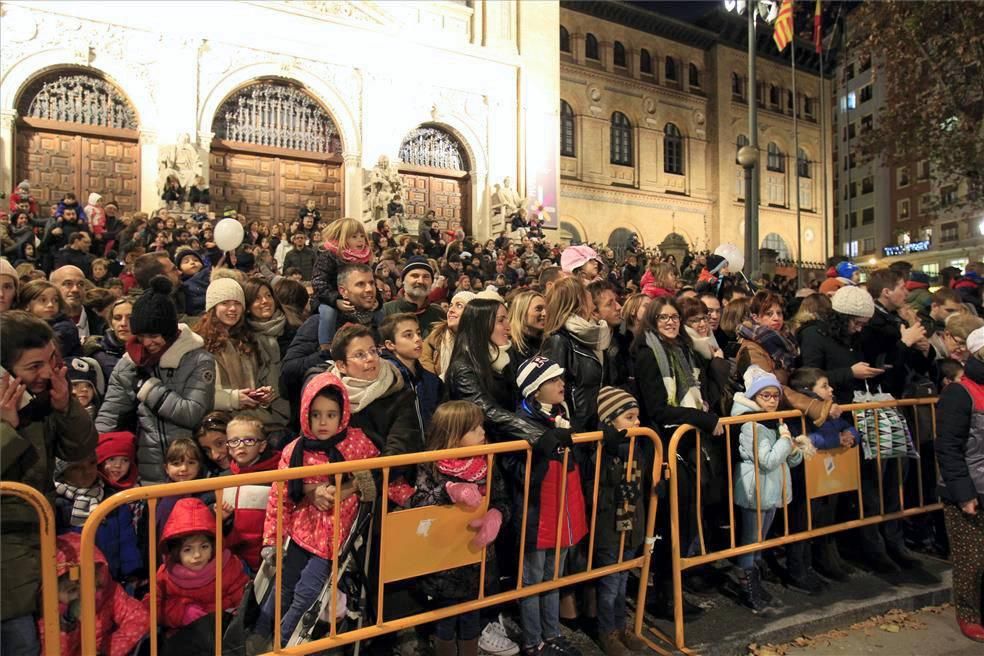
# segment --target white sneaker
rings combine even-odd
[[[479,640],[479,647],[482,652],[494,656],[514,656],[519,653],[519,646],[509,638],[505,628],[500,619],[499,621],[491,622],[484,628]]]

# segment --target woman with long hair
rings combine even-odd
[[[726,338],[726,342],[720,345],[727,359],[735,360],[741,345],[737,333],[737,328],[749,319],[751,301],[747,298],[735,298],[722,309],[719,328]]]
[[[106,311],[106,317],[108,326],[103,335],[91,335],[82,346],[84,355],[94,358],[100,365],[107,380],[120,359],[125,354],[126,344],[132,335],[129,325],[135,299],[128,297],[122,297],[111,304]]]
[[[547,294],[547,316],[541,353],[564,368],[565,395],[571,418],[572,428],[576,433],[595,429],[598,423],[597,410],[597,395],[604,381],[605,353],[611,343],[611,331],[606,321],[592,319],[595,308],[591,293],[575,278],[566,278],[558,281]]]
[[[547,318],[546,301],[543,295],[533,290],[527,290],[519,293],[514,296],[509,306],[509,319],[512,347],[520,360],[525,360],[539,352],[543,339],[543,333]]]
[[[827,314],[831,311],[831,304],[830,297],[823,294],[812,294],[802,300],[794,316],[787,323],[787,327],[792,334],[797,335],[802,328],[808,323],[813,321]]]
[[[622,330],[631,335],[634,339],[640,332],[645,311],[652,299],[644,293],[634,293],[626,298],[622,310],[623,321]]]
[[[424,342],[420,360],[421,367],[444,379],[452,354],[462,315],[466,306],[477,296],[469,291],[459,291],[452,298],[447,310],[446,319],[432,325],[431,331]]]

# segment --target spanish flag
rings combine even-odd
[[[779,51],[782,52],[791,40],[793,36],[793,0],[783,0],[779,13],[774,26],[774,40]]]
[[[821,25],[822,21],[821,6],[821,0],[816,0],[816,5],[814,19],[814,40],[816,52],[821,53],[823,48],[822,41],[822,36]]]

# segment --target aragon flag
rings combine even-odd
[[[782,52],[791,40],[793,36],[793,0],[783,0],[779,13],[774,26],[774,40],[779,51]]]
[[[816,5],[814,19],[814,33],[813,35],[816,52],[819,54],[823,51],[822,34],[822,23],[821,0],[816,0]]]

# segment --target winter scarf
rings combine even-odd
[[[387,396],[403,387],[403,380],[393,363],[380,358],[379,363],[380,368],[378,377],[372,381],[363,380],[339,374],[342,381],[348,391],[351,411],[353,415],[367,407],[376,400]]]
[[[492,367],[496,373],[501,373],[508,365],[510,361],[509,350],[511,348],[511,344],[497,347],[491,345],[489,350]]]
[[[569,413],[566,403],[554,405],[550,405],[538,402],[532,395],[522,402],[522,406],[531,416],[548,423],[554,427],[563,429],[570,428]]]
[[[370,263],[372,256],[372,250],[367,246],[360,250],[347,248],[339,249],[338,242],[334,241],[326,240],[324,244],[324,248],[345,263],[357,263],[366,264]]]
[[[685,407],[697,409],[703,409],[703,403],[698,385],[698,373],[690,358],[679,345],[663,343],[654,333],[647,331],[645,335],[646,344],[652,351],[654,355],[667,392],[668,404],[674,407]]]
[[[439,472],[447,476],[473,483],[484,483],[488,472],[488,462],[486,456],[476,456],[468,458],[448,459],[437,460],[436,467]]]
[[[798,350],[796,343],[786,332],[780,332],[764,326],[749,326],[745,324],[741,324],[736,331],[739,338],[753,341],[765,349],[772,359],[777,369],[785,371],[793,371]]]
[[[286,317],[281,310],[276,310],[272,318],[264,321],[254,320],[248,320],[249,325],[253,332],[260,354],[260,362],[262,366],[276,365],[277,369],[269,375],[275,380],[280,377],[279,366],[281,357],[278,339],[283,333],[286,326]],[[263,379],[263,372],[259,372],[259,378]]]
[[[73,502],[70,521],[71,527],[82,527],[89,516],[96,507],[103,500],[104,489],[101,481],[97,481],[94,485],[86,488],[75,487],[56,480],[55,487],[57,495]]]
[[[720,348],[712,332],[709,336],[703,337],[694,329],[689,326],[685,326],[687,332],[690,337],[694,347],[694,351],[701,355],[704,359],[709,360],[713,358],[714,352]]]
[[[451,357],[454,347],[455,336],[451,329],[445,325],[441,338],[441,343],[439,357],[439,365],[440,377],[443,381],[451,361]]]
[[[161,350],[154,354],[149,353],[143,346],[135,335],[130,337],[125,346],[126,352],[137,367],[142,369],[151,368],[157,365],[163,355],[171,346],[174,342],[169,342]]]
[[[324,440],[302,437],[294,447],[290,460],[290,469],[303,467],[305,451],[312,451],[326,453],[330,462],[340,462],[345,460],[344,455],[339,451],[338,446],[347,436],[347,430],[343,430],[330,438]],[[288,481],[288,494],[295,504],[300,503],[304,496],[304,479],[299,478]]]
[[[189,589],[201,588],[215,581],[216,567],[217,559],[213,558],[207,565],[196,571],[189,568],[179,563],[172,562],[168,568],[168,573],[175,584],[180,588]],[[227,549],[223,549],[222,559],[223,563],[229,563],[233,558],[232,552]],[[226,574],[225,570],[222,574]]]
[[[599,362],[604,362],[604,353],[611,344],[611,329],[604,320],[594,321],[589,321],[576,314],[571,314],[565,322],[564,327],[582,343],[592,349]]]

